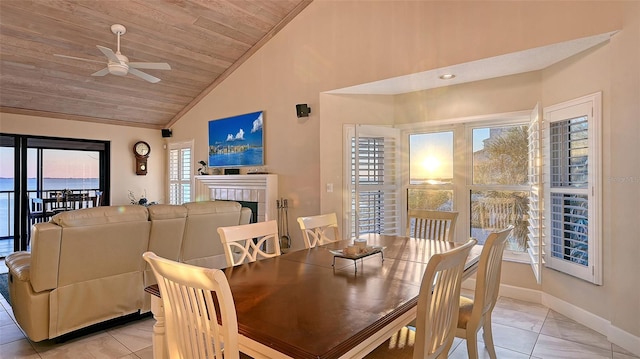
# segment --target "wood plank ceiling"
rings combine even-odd
[[[0,0],[0,112],[14,113],[151,128],[167,128],[217,85],[309,4],[311,0],[17,0]],[[100,77],[90,75],[106,67],[107,59],[95,45],[100,45],[116,51],[117,37],[110,30],[112,24],[123,24],[127,32],[121,36],[121,53],[129,58],[129,62],[167,62],[172,67],[169,71],[146,69],[141,70],[162,80],[157,83],[150,83],[130,73],[123,77],[110,74]],[[54,54],[91,60],[83,61]]]

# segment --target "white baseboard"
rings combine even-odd
[[[499,295],[511,298],[544,305],[549,308],[607,337],[609,341],[632,353],[637,356],[640,356],[640,337],[636,336],[617,327],[613,326],[609,320],[600,317],[570,303],[540,291],[507,285],[501,285]],[[470,290],[474,290],[475,284],[475,277],[462,282],[462,288]]]
[[[640,357],[640,337],[635,336],[615,326],[611,326],[609,332],[607,336],[611,342]]]
[[[499,291],[499,296],[503,296],[519,300],[540,304],[542,304],[542,292],[535,290],[528,289],[524,288],[501,284]],[[468,290],[474,291],[476,283],[475,278],[471,278],[462,282],[462,288]]]
[[[640,356],[640,337],[636,336],[617,327],[613,326],[611,322],[594,314],[565,301],[545,293],[544,292],[542,304],[583,325],[607,337],[609,341],[621,347],[635,355]]]

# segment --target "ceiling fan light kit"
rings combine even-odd
[[[126,33],[126,27],[120,24],[115,24],[111,26],[111,32],[117,36],[117,48],[115,52],[109,48],[103,46],[95,45],[108,59],[107,67],[92,74],[92,76],[104,76],[108,74],[119,76],[125,76],[129,73],[152,83],[158,83],[160,79],[137,69],[171,70],[170,64],[166,63],[140,62],[129,62],[128,57],[120,53],[120,36]],[[86,59],[63,55],[56,55],[56,56],[90,62],[97,62],[94,60]]]

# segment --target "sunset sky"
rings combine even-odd
[[[410,175],[412,179],[432,179],[453,178],[453,132],[444,132],[417,134],[409,136],[410,146]]]
[[[409,136],[410,158],[410,175],[412,179],[441,179],[453,177],[453,149],[454,139],[453,132],[449,131],[417,134],[413,134]],[[489,137],[489,128],[479,128],[473,130],[473,153],[484,148],[484,140]]]
[[[49,178],[99,178],[99,161],[98,152],[92,151],[44,150],[43,161],[44,162],[43,171],[44,177]],[[7,178],[12,178],[14,174],[14,169],[13,148],[0,147],[0,177]],[[36,178],[36,149],[28,149],[28,178]]]

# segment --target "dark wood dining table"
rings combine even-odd
[[[433,254],[447,251],[461,244],[450,242],[381,235],[365,235],[367,245],[384,247],[383,255],[372,255],[357,261],[338,257],[333,266],[334,254],[330,250],[339,250],[354,242],[348,239],[310,249],[289,252],[277,257],[223,269],[228,279],[234,299],[238,321],[240,350],[255,358],[361,358],[374,349],[401,328],[415,318],[420,284],[426,265]],[[155,284],[145,290],[152,294],[152,310],[157,322],[154,328],[154,358],[167,358],[164,331],[164,316],[158,288]],[[465,278],[476,272],[481,246],[476,246],[468,258],[464,274]]]

